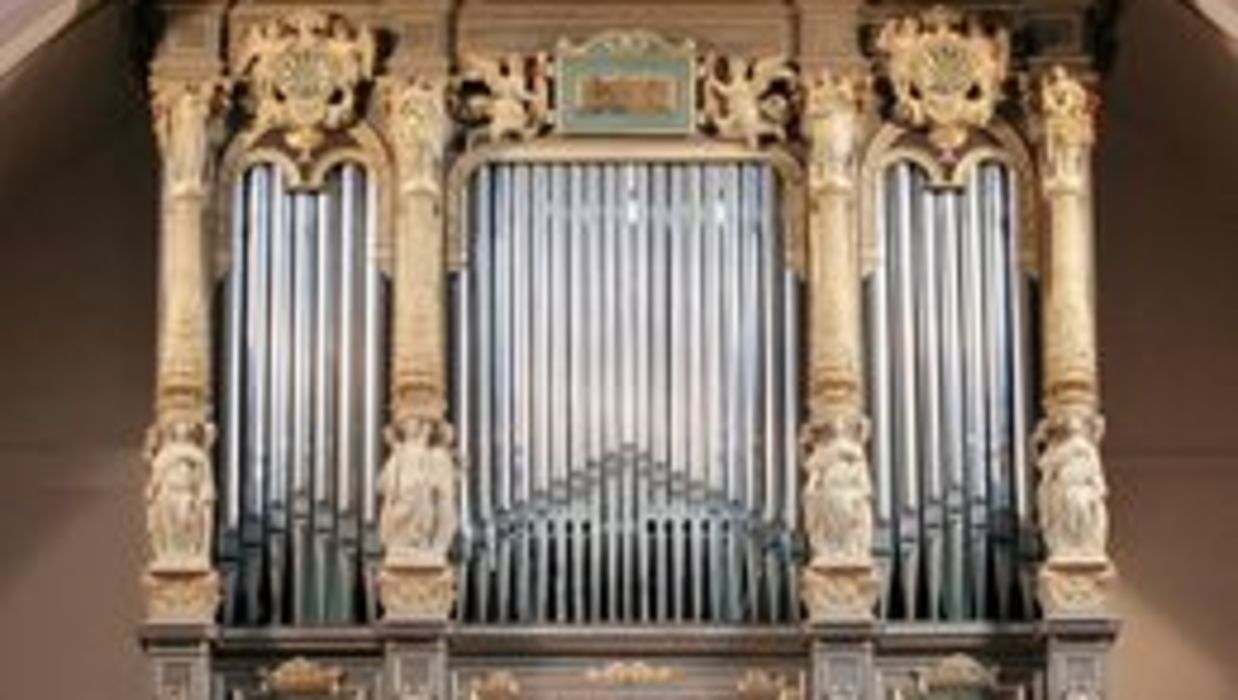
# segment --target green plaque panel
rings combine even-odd
[[[689,40],[675,45],[648,32],[610,32],[579,45],[563,42],[558,47],[555,78],[557,130],[562,134],[589,135],[654,134],[686,134],[695,132],[696,118],[695,47]]]

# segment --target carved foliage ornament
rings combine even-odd
[[[786,139],[786,127],[792,116],[792,93],[795,82],[795,74],[785,57],[777,56],[749,60],[738,56],[719,57],[707,54],[702,63],[704,100],[703,122],[723,139],[742,141],[752,148],[767,140],[782,141]]]
[[[497,143],[507,139],[524,140],[541,134],[554,120],[550,107],[549,57],[542,52],[529,59],[514,53],[496,58],[465,54],[457,82],[461,92],[458,110],[462,119],[474,125],[468,136],[469,146],[484,142]]]
[[[938,6],[921,16],[890,20],[880,31],[876,46],[884,56],[886,73],[894,92],[897,115],[916,128],[928,128],[930,140],[949,157],[966,141],[969,129],[985,125],[991,118],[1008,72],[1009,40],[1005,30],[986,32],[972,19],[963,20],[957,13]]]
[[[248,83],[250,105],[258,134],[273,129],[286,129],[285,140],[305,160],[321,142],[325,131],[339,129],[348,125],[356,118],[358,88],[373,77],[375,58],[375,40],[369,30],[356,28],[341,17],[312,10],[300,10],[252,28],[244,39],[233,62],[232,72]]]

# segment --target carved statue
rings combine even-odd
[[[1073,190],[1082,190],[1091,146],[1094,140],[1093,101],[1087,89],[1061,66],[1055,66],[1043,82],[1040,94],[1045,127],[1045,181],[1051,187],[1063,187]]]
[[[380,485],[384,505],[380,519],[380,535],[388,553],[388,563],[420,563],[445,565],[447,553],[457,529],[455,460],[450,447],[451,439],[449,429],[436,421],[412,419],[402,428],[402,434],[392,440],[393,450],[384,468]]]
[[[930,140],[947,154],[962,146],[970,128],[982,126],[988,122],[999,99],[1008,69],[1009,39],[1005,30],[987,34],[975,21],[962,19],[955,11],[938,6],[921,16],[893,19],[882,28],[877,39],[877,48],[885,55],[886,71],[896,97],[896,110],[899,116],[915,127],[928,127]]]
[[[1103,561],[1107,559],[1106,546],[1108,535],[1107,490],[1097,444],[1100,428],[1087,425],[1084,418],[1070,417],[1047,441],[1039,461],[1041,476],[1038,499],[1044,538],[1052,560]]]
[[[871,501],[872,487],[863,445],[863,434],[844,430],[831,430],[828,435],[814,437],[807,447],[808,453],[805,463],[807,478],[803,495],[804,527],[809,540],[813,563],[834,564],[862,564],[870,561],[873,530]]]
[[[849,76],[824,70],[807,81],[802,128],[810,147],[810,182],[814,187],[828,184],[846,185],[851,184],[860,132],[860,116],[861,96],[867,87],[864,82]]]
[[[211,148],[211,119],[215,112],[220,89],[218,81],[157,81],[153,86],[152,108],[156,137],[163,155],[164,191],[171,196],[200,192],[208,178]]]
[[[397,148],[401,182],[404,187],[421,187],[438,191],[443,155],[451,136],[452,123],[446,109],[443,83],[421,77],[388,85],[385,103],[393,142]]]
[[[153,552],[152,570],[196,571],[210,569],[210,547],[213,528],[215,493],[209,457],[206,450],[212,439],[211,430],[206,428],[204,437],[202,428],[188,423],[174,423],[159,430],[162,434],[153,438],[149,456],[151,471],[146,492],[148,536]]]
[[[777,83],[793,84],[794,73],[783,56],[769,57],[750,61],[736,56],[718,58],[711,55],[705,58],[705,120],[714,127],[721,138],[742,141],[752,148],[758,147],[763,139],[786,140],[786,125],[790,118],[790,101],[787,95],[775,91]]]
[[[470,147],[484,140],[495,144],[507,138],[522,140],[536,135],[552,119],[549,104],[549,83],[547,79],[547,55],[539,53],[535,56],[531,68],[522,56],[512,54],[496,59],[472,55],[465,55],[459,81],[462,85],[477,84],[483,88],[483,93],[468,95],[463,105],[465,119],[481,122],[469,135]]]

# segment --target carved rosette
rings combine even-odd
[[[285,143],[306,161],[325,138],[325,132],[347,127],[356,120],[358,88],[373,77],[376,47],[372,32],[356,27],[340,16],[307,9],[292,12],[251,28],[241,43],[232,62],[232,72],[248,85],[248,106],[253,115],[255,135],[260,135],[272,130],[282,130]]]
[[[544,133],[554,121],[554,115],[550,108],[550,59],[546,53],[538,53],[530,58],[516,54],[494,57],[467,54],[463,56],[461,69],[456,81],[459,90],[458,111],[460,119],[473,126],[468,135],[469,146],[485,143],[498,143],[508,140],[524,141]]]
[[[720,139],[739,141],[754,149],[767,141],[781,142],[787,139],[787,126],[791,122],[796,76],[784,55],[752,59],[732,55],[719,57],[711,54],[704,57],[702,64],[704,107],[701,117],[703,125],[712,130]]]
[[[884,69],[896,99],[895,114],[913,127],[927,129],[930,141],[949,157],[966,142],[970,130],[987,124],[1002,96],[1002,87],[1008,72],[1009,38],[1004,29],[988,33],[973,19],[963,19],[957,12],[937,6],[921,16],[894,19],[884,25],[877,38],[877,47],[884,59]]]
[[[875,564],[871,554],[873,533],[872,488],[865,448],[868,432],[867,420],[857,415],[840,415],[807,425],[803,435],[805,481],[801,497],[805,531],[810,547],[810,560],[802,574],[801,588],[803,601],[812,621],[865,619],[870,618],[879,593]]]
[[[448,556],[459,523],[456,509],[457,471],[451,429],[441,421],[413,419],[389,434],[391,453],[384,467],[379,488],[382,501],[380,535],[385,552],[379,583],[381,599],[388,619],[444,619],[450,614],[455,598],[455,575]]]

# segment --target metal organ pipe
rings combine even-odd
[[[868,329],[872,355],[869,386],[874,428],[873,449],[877,494],[878,554],[898,585],[884,588],[883,610],[888,617],[907,619],[1005,619],[1030,615],[1028,582],[1024,566],[1028,538],[1018,536],[1028,529],[1026,439],[1032,411],[1027,283],[1017,259],[1018,234],[1011,172],[1001,163],[986,162],[976,166],[960,189],[936,187],[918,165],[899,161],[885,172],[879,194],[874,268],[867,281]],[[889,553],[883,531],[887,523],[899,533]]]
[[[374,186],[360,167],[346,163],[331,170],[321,191],[293,189],[280,168],[259,163],[240,179],[233,204],[236,214],[232,236],[232,266],[224,280],[226,305],[220,363],[225,369],[222,447],[229,489],[222,505],[221,542],[240,542],[240,550],[226,579],[224,620],[229,624],[349,623],[372,619],[376,608],[370,600],[362,610],[354,608],[355,590],[369,592],[361,557],[364,541],[376,542],[373,488],[385,396],[381,376],[385,293],[377,260]]]
[[[797,524],[795,442],[798,399],[794,391],[797,281],[784,263],[773,174],[766,165],[612,162],[568,164],[491,164],[480,169],[471,186],[468,230],[471,268],[458,277],[458,338],[470,338],[476,360],[459,365],[458,406],[470,406],[470,420],[461,424],[463,449],[476,457],[465,487],[477,500],[470,531],[494,533],[464,553],[472,581],[458,610],[467,621],[585,622],[786,620],[794,616],[792,536]]]

